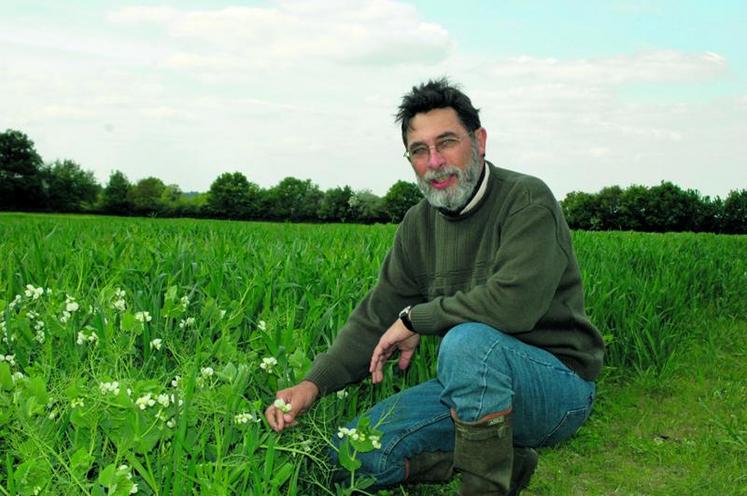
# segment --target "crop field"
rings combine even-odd
[[[388,367],[383,384],[373,387],[369,380],[324,398],[292,429],[278,435],[269,429],[261,415],[278,390],[302,379],[316,353],[325,350],[356,304],[376,281],[378,268],[394,236],[396,226],[312,225],[40,215],[2,214],[0,224],[0,495],[67,494],[117,495],[240,494],[345,494],[331,482],[325,455],[337,430],[380,398],[433,376],[438,339],[425,338],[411,368],[404,374]],[[742,318],[747,314],[747,236],[575,232],[574,242],[584,277],[588,311],[605,336],[607,352],[603,383],[622,382],[644,374],[664,380],[672,373],[680,352],[689,343],[710,339],[707,319],[714,315]]]

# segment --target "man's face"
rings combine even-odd
[[[411,164],[416,174],[419,188],[431,205],[453,211],[459,210],[465,206],[475,187],[482,171],[486,139],[486,131],[482,128],[476,130],[472,138],[461,123],[455,110],[450,107],[417,114],[412,118],[406,135]]]

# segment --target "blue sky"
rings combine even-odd
[[[398,179],[412,179],[392,117],[401,95],[421,80],[446,74],[461,85],[479,108],[488,134],[488,158],[499,165],[542,177],[561,199],[571,190],[596,191],[607,185],[656,184],[665,179],[712,196],[747,187],[747,2],[644,1],[501,1],[279,0],[247,2],[196,2],[192,1],[108,2],[4,1],[0,6],[0,129],[16,128],[30,135],[45,160],[74,159],[104,182],[113,169],[122,170],[133,181],[153,174],[186,190],[204,191],[221,172],[240,171],[265,188],[288,176],[311,179],[324,189],[343,184],[381,194]]]

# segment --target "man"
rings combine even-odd
[[[436,378],[406,390],[378,404],[367,413],[374,423],[383,417],[381,449],[358,455],[364,466],[358,471],[375,477],[378,487],[404,482],[449,481],[454,471],[461,472],[460,495],[514,495],[527,485],[538,461],[533,448],[557,443],[573,435],[589,415],[595,395],[594,381],[602,367],[603,341],[584,311],[582,282],[566,222],[552,193],[541,180],[493,166],[484,159],[487,135],[469,98],[443,78],[414,87],[403,99],[398,114],[405,150],[425,199],[409,210],[382,265],[378,283],[356,308],[328,351],[319,355],[304,382],[276,394],[294,407],[287,415],[270,405],[265,414],[272,428],[281,432],[320,396],[371,375],[374,384],[382,382],[384,363],[398,350],[400,369],[408,367],[422,334],[443,336],[439,351]]]

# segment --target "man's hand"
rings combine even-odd
[[[372,381],[375,385],[383,380],[383,365],[390,357],[397,348],[400,352],[399,367],[402,370],[406,369],[409,365],[415,349],[419,343],[420,336],[408,330],[399,318],[398,318],[382,336],[379,341],[372,354],[369,370],[372,376]]]
[[[297,417],[311,407],[319,395],[319,389],[313,382],[307,381],[304,381],[292,387],[281,390],[276,393],[276,399],[282,399],[286,404],[290,404],[291,408],[290,412],[284,413],[273,405],[268,406],[265,412],[265,415],[271,428],[277,432],[280,432],[286,428],[295,425]]]

